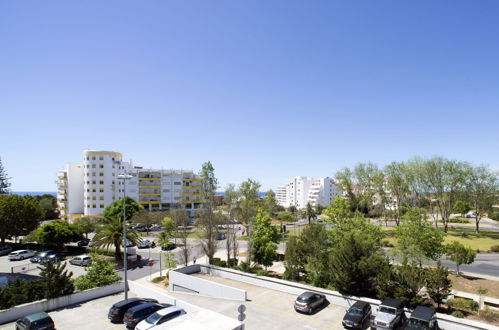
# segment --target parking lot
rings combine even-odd
[[[248,301],[244,302],[204,297],[187,294],[177,293],[169,293],[178,298],[199,306],[222,314],[236,319],[238,314],[237,309],[240,304],[246,305],[246,317],[245,324],[247,329],[343,329],[341,322],[345,312],[345,308],[340,306],[329,305],[311,315],[301,314],[295,311],[293,305],[297,296],[290,294],[223,278],[205,275],[196,274],[195,276],[202,276],[202,278],[233,287],[246,290]]]
[[[110,307],[115,303],[123,299],[123,294],[121,293],[93,300],[76,305],[70,306],[57,310],[48,313],[54,321],[57,330],[69,330],[82,329],[95,330],[99,329],[108,330],[127,329],[123,324],[113,324],[108,320],[107,315]],[[0,325],[0,330],[10,330],[15,329],[15,322],[7,324]],[[135,297],[134,293],[129,293],[129,297]]]
[[[11,273],[12,266],[14,269],[14,273],[20,272],[31,275],[38,275],[40,271],[37,267],[40,266],[38,263],[31,263],[28,259],[16,261],[10,261],[7,256],[0,256],[0,273]],[[66,270],[73,272],[73,278],[75,278],[86,273],[85,268],[80,266],[70,265],[68,262],[68,260],[73,257],[67,257],[67,259],[61,262],[66,263]]]

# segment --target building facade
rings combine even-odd
[[[125,196],[131,197],[150,211],[177,209],[187,210],[190,217],[194,217],[196,211],[200,209],[202,205],[201,197],[202,179],[192,171],[176,170],[165,170],[145,169],[141,167],[133,166],[131,162],[124,162],[121,153],[109,151],[85,150],[82,163],[68,163],[65,169],[58,172],[58,204],[62,217],[70,219],[83,216],[98,217],[102,216],[104,209],[115,201]]]
[[[313,206],[320,205],[325,206],[329,206],[334,197],[339,194],[339,193],[333,180],[329,177],[314,179],[304,176],[297,176],[292,179],[286,185],[278,187],[276,190],[276,199],[280,206],[287,207],[294,206],[299,209],[305,208],[309,202]]]

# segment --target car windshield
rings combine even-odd
[[[305,303],[310,301],[310,297],[305,297],[299,296],[297,299],[298,303],[299,302]]]
[[[159,320],[161,316],[157,313],[153,313],[153,314],[146,318],[146,322],[151,323],[149,324],[154,324]]]
[[[361,309],[357,308],[353,308],[349,310],[349,314],[354,315],[363,315],[363,311]]]
[[[420,329],[427,329],[429,326],[429,322],[427,321],[416,319],[412,319],[412,317],[409,321],[409,329],[415,329],[413,330]]]
[[[396,313],[396,309],[382,306],[380,309],[380,312],[385,313],[391,314],[395,315]]]

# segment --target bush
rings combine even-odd
[[[393,245],[390,241],[386,240],[382,240],[381,243],[382,247],[394,247],[394,243]]]
[[[153,284],[154,283],[159,283],[163,281],[168,277],[165,276],[159,276],[152,279]]]
[[[491,322],[496,322],[499,318],[499,313],[492,310],[488,307],[485,307],[485,309],[481,310],[478,312],[478,316],[482,319]]]
[[[254,273],[258,276],[267,276],[268,274],[268,272],[267,271],[263,269],[260,269],[258,270]]]
[[[228,266],[230,267],[234,267],[238,265],[238,260],[236,257],[235,259],[231,258],[230,260],[229,258]]]
[[[225,260],[221,260],[218,258],[214,258],[219,260],[213,260],[213,265],[220,267],[224,267],[227,268],[227,262]]]
[[[4,309],[8,309],[14,306],[40,300],[45,298],[45,284],[44,280],[27,280],[15,279],[11,284],[6,286],[0,290],[0,310]]]
[[[493,245],[495,246],[491,246],[490,251],[491,252],[497,252],[495,253],[499,252],[499,245]]]
[[[458,318],[464,318],[464,314],[460,311],[456,310],[457,311],[453,311],[451,314],[451,316]]]
[[[452,308],[455,309],[463,310],[468,311],[477,311],[479,306],[478,302],[475,301],[470,299],[460,298],[454,298],[454,299],[447,301],[447,305]]]
[[[489,217],[490,218],[494,220],[495,220],[499,221],[499,212],[494,212],[490,214]]]
[[[458,217],[454,218],[449,219],[449,222],[452,223],[462,223],[466,224],[470,222],[470,220],[466,218]],[[438,222],[442,222],[441,220]]]
[[[91,254],[92,262],[87,270],[87,274],[79,276],[74,282],[77,288],[81,291],[90,289],[96,287],[100,287],[112,284],[120,280],[121,278],[115,271],[116,264],[105,260],[103,256]]]

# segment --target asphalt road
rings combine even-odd
[[[499,277],[499,254],[495,253],[491,253],[485,254],[477,254],[474,263],[470,265],[460,265],[460,272],[467,272],[484,275],[491,276]],[[442,264],[452,270],[456,270],[456,265],[452,261],[442,258]]]

